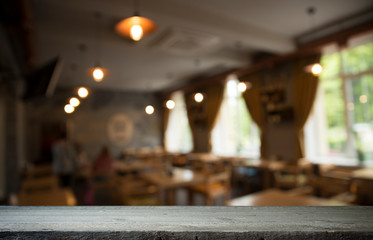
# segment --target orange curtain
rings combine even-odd
[[[187,112],[188,120],[190,128],[190,130],[192,134],[193,148],[193,152],[195,152],[196,146],[196,141],[198,129],[197,130],[198,122],[198,115],[197,111],[200,109],[197,109],[196,105],[193,100],[193,92],[186,92],[184,95],[184,99]]]
[[[305,67],[320,61],[320,53],[315,55],[309,56],[302,58],[298,60],[293,63],[293,70],[294,104],[294,113],[296,140],[295,159],[299,159],[304,157],[304,143],[303,128],[312,109],[315,99],[317,91],[318,83],[319,82],[318,78],[309,72],[305,71]]]
[[[189,92],[185,94],[185,100],[187,111],[188,119],[190,126],[192,134],[193,140],[193,152],[210,152],[212,148],[211,143],[211,132],[215,125],[216,121],[220,108],[223,98],[225,85],[222,80],[213,85],[194,91]],[[194,94],[197,92],[201,92],[204,96],[204,100],[200,103],[194,102]]]
[[[206,107],[205,106],[207,119],[206,124],[207,124],[208,144],[208,151],[210,152],[212,148],[211,138],[211,134],[214,127],[217,121],[217,117],[220,111],[220,108],[223,100],[224,94],[225,85],[225,81],[220,81],[207,89],[207,95],[205,103]]]
[[[253,120],[259,128],[261,132],[261,146],[260,148],[261,158],[267,157],[266,142],[266,124],[263,105],[262,106],[260,98],[261,84],[261,72],[257,72],[238,78],[242,82],[251,82],[251,88],[247,90],[242,94],[249,112]]]
[[[163,113],[163,132],[162,130],[163,138],[163,146],[165,150],[167,150],[166,137],[166,133],[168,126],[170,110],[167,107],[163,106],[162,105]],[[166,101],[170,99],[171,95],[172,94],[167,94],[163,99],[162,104],[165,104]]]

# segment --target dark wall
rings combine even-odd
[[[68,93],[57,93],[54,98],[43,102],[41,106],[39,101],[32,102],[27,104],[27,119],[28,151],[32,157],[28,160],[35,161],[39,160],[48,161],[48,148],[56,137],[56,133],[63,129],[67,131],[68,137],[73,143],[79,143],[91,161],[97,155],[103,145],[108,145],[114,157],[119,156],[124,149],[129,148],[152,147],[162,145],[161,136],[161,122],[160,105],[153,94],[148,93],[126,92],[119,92],[102,90],[91,92],[87,99],[81,100],[81,103],[72,114],[66,114],[63,109],[65,103],[69,97]],[[152,104],[155,108],[155,113],[152,115],[147,115],[144,110],[147,104]]]

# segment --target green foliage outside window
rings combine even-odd
[[[366,44],[342,51],[343,64],[343,68],[344,74],[356,74],[373,69],[373,42]]]
[[[322,81],[321,83],[324,90],[324,102],[326,111],[328,128],[327,135],[329,146],[330,151],[338,153],[344,152],[346,146],[347,136],[346,132],[345,111],[343,94],[342,89],[342,83],[341,79],[327,79]]]
[[[348,131],[353,133],[349,136],[354,138],[355,148],[359,158],[366,158],[373,159],[373,57],[373,42],[362,45],[339,52],[323,56],[321,60],[324,69],[320,77],[322,90],[323,88],[325,110],[327,117],[327,135],[330,153],[344,153],[347,151]],[[346,116],[349,116],[350,126],[347,127]]]

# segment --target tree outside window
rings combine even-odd
[[[361,38],[350,41],[350,47],[324,55],[321,59],[321,63],[324,69],[320,77],[320,83],[317,97],[314,106],[313,112],[310,117],[306,127],[306,153],[308,158],[313,159],[326,157],[331,158],[335,157],[338,161],[359,159],[360,161],[369,160],[373,160],[373,35],[369,36],[365,36],[365,43],[362,44]]]

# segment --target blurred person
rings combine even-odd
[[[114,160],[112,157],[109,149],[108,146],[103,146],[100,153],[95,159],[92,167],[93,173],[110,173],[114,171]]]
[[[83,149],[82,145],[80,143],[76,142],[74,145],[75,153],[76,151],[77,167],[77,176],[80,178],[86,179],[89,177],[90,165],[90,161],[89,161],[86,153]]]
[[[87,155],[82,146],[79,142],[75,142],[74,144],[74,148],[76,152],[77,160],[76,174],[74,180],[74,193],[77,199],[79,205],[93,205],[94,203],[94,198],[91,186],[90,179],[91,162],[88,159]]]
[[[58,139],[56,141],[52,146],[53,164],[53,169],[54,173],[58,175],[60,186],[63,187],[72,187],[74,174],[76,169],[77,160],[76,155],[74,148],[67,139],[66,132],[61,132]]]
[[[93,203],[97,205],[109,205],[113,204],[114,200],[114,160],[109,150],[108,146],[103,146],[98,156],[94,160],[92,166],[92,177],[90,183],[90,191],[86,192],[85,203],[87,206]]]

